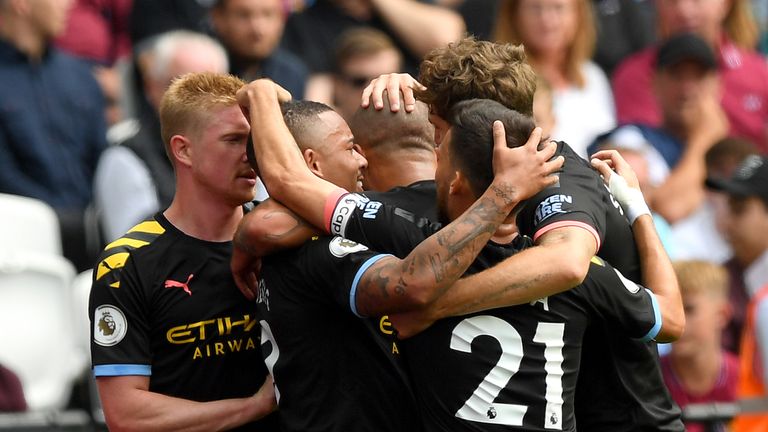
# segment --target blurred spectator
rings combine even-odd
[[[643,195],[647,197],[653,189],[651,181],[652,176],[648,156],[648,149],[649,145],[640,134],[636,135],[627,127],[616,131],[599,142],[597,150],[612,149],[617,150],[636,174]],[[669,223],[660,215],[652,210],[652,216],[658,235],[661,240],[665,250],[672,260],[676,259],[678,247]]]
[[[615,127],[615,117],[610,87],[603,71],[589,60],[595,45],[595,33],[594,20],[591,4],[588,0],[509,0],[502,4],[497,19],[494,38],[497,42],[524,44],[529,61],[537,71],[553,88],[555,117],[558,121],[552,133],[552,138],[566,141],[581,157],[586,157],[587,146],[600,134]]]
[[[173,30],[184,29],[204,33],[210,33],[210,24],[208,20],[208,12],[217,0],[133,0],[133,6],[130,17],[130,38],[133,45],[150,37]]]
[[[661,358],[661,364],[664,380],[674,401],[682,408],[693,403],[718,402],[730,402],[736,400],[739,375],[739,362],[736,356],[723,350],[721,346],[721,333],[729,320],[730,308],[728,301],[727,273],[721,266],[703,261],[676,261],[674,265],[679,284],[685,312],[686,330],[677,342],[673,342],[670,354]],[[686,423],[686,432],[704,432],[708,430],[701,424]],[[724,430],[721,424],[717,430]]]
[[[606,74],[610,75],[619,62],[631,54],[653,43],[656,38],[655,15],[654,1],[650,0],[590,0],[593,4],[597,37],[593,60],[603,69]],[[465,20],[468,33],[482,40],[492,40],[501,4],[509,0],[460,0],[456,8]],[[446,0],[440,1],[445,4]]]
[[[761,0],[752,0],[752,4],[753,10],[760,32],[759,49],[764,55],[768,55],[768,2]]]
[[[657,38],[655,11],[655,2],[651,0],[593,0],[596,18],[597,36],[597,44],[593,60],[610,76],[621,61],[630,55],[652,44]]]
[[[753,155],[744,160],[730,179],[712,178],[708,180],[708,185],[714,189],[723,191],[729,195],[729,209],[728,220],[725,225],[726,237],[734,252],[734,256],[744,270],[742,274],[744,285],[749,296],[746,319],[742,334],[740,349],[740,360],[741,376],[739,384],[739,398],[767,397],[768,375],[764,373],[768,368],[768,157]],[[768,430],[768,415],[741,415],[734,423],[734,431],[739,432]]]
[[[104,97],[105,105],[105,120],[108,127],[116,125],[123,119],[123,115],[121,103],[123,88],[120,78],[120,74],[116,68],[110,68],[97,66],[93,70],[94,75],[101,88]]]
[[[722,86],[721,103],[730,123],[730,135],[747,138],[759,147],[762,152],[768,152],[768,66],[763,58],[755,52],[757,30],[749,8],[749,0],[676,0],[656,2],[661,35],[664,39],[682,32],[694,32],[703,38],[716,53],[717,66]],[[662,120],[660,107],[653,94],[652,78],[657,49],[654,45],[628,58],[617,68],[613,78],[613,87],[619,123],[641,123],[658,127]]]
[[[308,75],[307,67],[295,55],[277,46],[283,32],[285,20],[281,0],[218,0],[211,10],[212,23],[215,32],[227,50],[230,63],[230,72],[246,81],[250,81],[260,78],[270,78],[290,92],[295,99],[303,99],[305,85]]]
[[[415,76],[421,57],[432,49],[459,39],[465,30],[463,21],[458,13],[445,8],[414,0],[317,0],[314,4],[303,11],[290,16],[286,24],[282,45],[305,61],[312,75],[307,85],[306,99],[332,104],[332,76],[333,62],[332,53],[338,36],[348,29],[353,27],[368,26],[381,30],[393,39],[404,56],[404,70]]]
[[[86,64],[56,49],[50,42],[63,31],[71,0],[7,0],[0,3],[0,83],[0,168],[0,192],[27,196],[43,200],[56,209],[61,224],[64,253],[79,269],[88,268],[93,261],[86,253],[85,238],[84,213],[90,202],[93,175],[99,155],[106,146],[103,97],[98,85]]]
[[[64,51],[99,65],[110,66],[117,60],[130,54],[131,46],[128,30],[128,24],[133,0],[76,0],[70,12],[67,26],[63,34],[56,39],[55,44]]]
[[[373,28],[361,27],[348,30],[339,36],[335,49],[335,57],[333,79],[333,98],[334,106],[338,113],[348,122],[359,108],[363,88],[375,78],[381,75],[400,71],[402,67],[402,54],[386,34]]]
[[[27,410],[27,406],[22,385],[17,375],[12,371],[0,364],[0,413],[11,412],[21,412]]]
[[[542,127],[542,137],[549,137],[557,124],[557,120],[554,111],[554,97],[552,88],[546,80],[539,76],[533,102],[533,115],[537,126]]]
[[[137,222],[169,205],[175,192],[174,172],[162,141],[157,109],[165,91],[173,79],[186,73],[207,71],[225,73],[229,70],[225,51],[219,43],[205,35],[182,30],[177,30],[157,36],[145,42],[145,48],[140,55],[144,60],[139,62],[143,79],[144,102],[138,118],[139,129],[119,145],[114,145],[106,150],[99,161],[94,184],[95,203],[99,213],[102,229],[107,242],[119,237]]]
[[[703,182],[706,177],[705,153],[727,133],[727,121],[719,103],[719,90],[714,53],[702,39],[693,34],[683,33],[664,41],[657,52],[654,92],[662,110],[662,123],[659,128],[645,125],[623,126],[618,128],[624,139],[630,138],[629,130],[638,131],[647,145],[643,147],[652,174],[648,200],[650,206],[668,221],[673,224],[691,215],[701,204],[704,198]]]

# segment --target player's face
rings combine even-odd
[[[367,166],[367,160],[357,151],[352,133],[348,125],[340,115],[333,111],[328,111],[319,115],[320,121],[317,129],[319,134],[318,139],[319,145],[314,148],[319,158],[319,175],[325,179],[349,191],[355,191],[359,192],[363,190],[363,171]]]
[[[450,128],[450,126],[446,120],[436,114],[432,113],[430,108],[430,113],[428,117],[429,121],[433,125],[435,130],[434,135],[435,147],[440,146],[445,137],[446,134]]]
[[[246,144],[250,129],[249,124],[238,105],[214,108],[207,117],[207,121],[201,126],[197,136],[192,139],[191,154],[191,169],[193,177],[198,184],[215,196],[219,196],[229,204],[234,206],[238,206],[254,198],[254,190],[256,183],[256,175],[248,163],[246,153]]]
[[[438,215],[439,221],[444,224],[450,222],[449,199],[449,195],[450,185],[455,177],[455,171],[450,156],[451,132],[450,127],[442,137],[442,143],[438,144],[436,149],[437,163],[435,176],[436,186]]]
[[[705,347],[710,348],[720,348],[720,335],[728,320],[726,299],[714,297],[711,293],[702,292],[700,293],[687,293],[683,301],[686,320],[686,329],[680,339],[673,344],[674,355],[682,357],[693,356],[698,351]]]

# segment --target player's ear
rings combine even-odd
[[[453,177],[450,181],[449,186],[449,194],[453,195],[457,194],[464,193],[469,185],[468,185],[466,177],[459,171],[454,171]]]
[[[178,164],[186,166],[191,166],[191,161],[193,153],[191,142],[185,137],[181,135],[173,135],[170,140],[170,153],[174,161],[174,165]]]
[[[305,149],[302,153],[304,157],[305,162],[310,171],[319,177],[322,177],[322,172],[319,161],[318,153],[311,149]]]

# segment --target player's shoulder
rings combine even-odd
[[[617,286],[622,286],[634,295],[643,287],[628,278],[620,271],[603,259],[595,255],[591,259],[587,275],[582,285],[588,289],[597,290],[605,289],[607,290],[616,289]]]
[[[166,229],[155,216],[144,220],[130,229],[121,237],[108,244],[101,253],[96,264],[93,277],[94,286],[105,285],[114,288],[120,288],[120,277],[125,266],[129,260],[152,251],[158,240],[166,231]]]

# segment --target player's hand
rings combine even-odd
[[[248,399],[248,413],[249,421],[255,421],[260,419],[271,413],[277,409],[277,402],[275,388],[272,377],[271,375],[267,375],[266,379],[258,391]]]
[[[279,103],[290,101],[292,97],[289,91],[285,89],[271,80],[267,79],[257,79],[245,85],[238,90],[236,94],[236,98],[238,103],[243,110],[247,112],[251,105],[251,101],[255,98],[266,95],[270,96],[274,95]]]
[[[389,319],[396,331],[397,339],[407,339],[416,335],[430,327],[434,322],[435,320],[428,317],[426,315],[423,311],[414,311],[412,312],[408,312],[396,314],[390,314]]]
[[[371,81],[363,91],[361,98],[361,108],[367,108],[372,102],[375,109],[380,111],[384,106],[383,99],[385,90],[387,90],[390,108],[391,112],[398,112],[400,108],[400,92],[403,92],[403,102],[406,112],[412,112],[415,108],[416,101],[413,89],[423,90],[427,89],[408,73],[393,73],[382,75]]]
[[[616,150],[603,150],[594,154],[591,159],[591,165],[601,174],[611,193],[616,199],[625,211],[631,225],[640,215],[651,214],[640,189],[639,182],[635,173],[630,166]]]
[[[231,269],[235,283],[244,296],[250,300],[254,300],[258,292],[258,276],[261,266],[261,259],[251,254],[235,242],[233,248],[231,262]]]
[[[559,178],[556,173],[561,169],[565,159],[561,156],[552,159],[555,154],[557,146],[555,142],[549,142],[540,149],[538,148],[542,135],[542,130],[539,126],[534,129],[526,143],[522,146],[515,148],[507,148],[504,125],[499,121],[495,121],[493,125],[494,148],[493,157],[494,182],[504,190],[512,191],[514,200],[519,202],[531,197],[545,188],[556,184]]]

